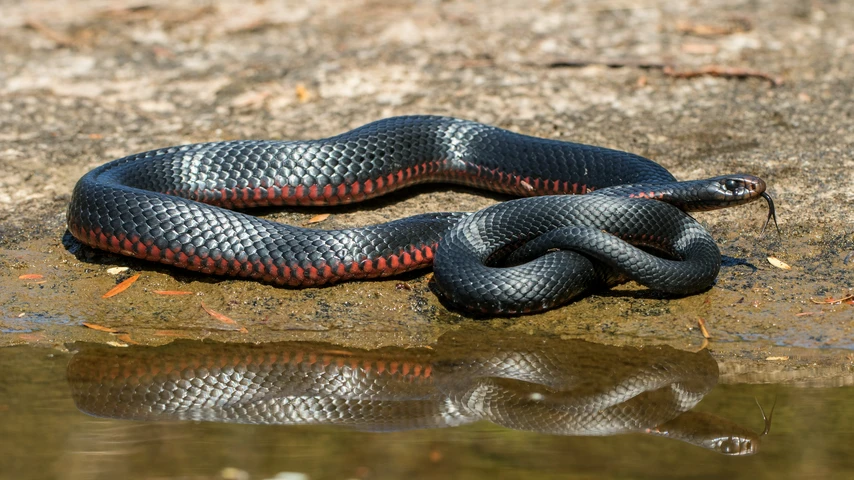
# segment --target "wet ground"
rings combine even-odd
[[[722,383],[738,385],[746,411],[753,395],[771,392],[747,384],[844,386],[854,383],[854,304],[825,302],[854,294],[854,120],[850,101],[854,74],[854,8],[848,1],[719,1],[507,2],[493,9],[476,2],[306,2],[286,8],[274,2],[74,2],[44,1],[0,3],[0,242],[0,346],[26,345],[2,353],[32,359],[54,374],[44,385],[61,385],[61,366],[73,341],[115,345],[162,345],[181,338],[253,343],[307,340],[361,348],[431,346],[445,333],[475,324],[502,331],[633,346],[662,344],[696,351],[704,341],[697,320],[705,320]],[[90,250],[70,252],[63,243],[65,210],[75,181],[93,167],[126,154],[176,144],[244,138],[294,139],[327,137],[383,117],[416,113],[448,115],[480,121],[523,133],[627,150],[652,158],[684,180],[741,171],[764,177],[777,204],[781,233],[759,232],[767,210],[759,204],[696,215],[718,242],[726,259],[717,283],[708,293],[672,299],[631,284],[591,296],[547,313],[507,319],[472,319],[446,309],[431,293],[426,272],[391,280],[344,284],[324,289],[289,290],[251,282],[207,277]],[[438,210],[475,210],[505,198],[457,187],[428,186],[352,207],[258,212],[274,220],[302,225],[319,213],[332,214],[316,228],[355,226]],[[108,289],[137,273],[141,277],[128,290],[112,298],[100,298]],[[776,257],[793,267],[786,271],[769,264],[768,257]],[[828,405],[847,394],[845,389],[829,394]],[[805,399],[799,408],[816,407],[818,399]],[[179,290],[193,293],[179,296],[154,293]]]

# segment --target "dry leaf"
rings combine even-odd
[[[96,324],[87,322],[83,322],[82,325],[88,328],[95,330],[111,333],[115,333],[117,330],[114,329],[109,327],[103,326]]]
[[[124,272],[130,269],[128,268],[130,267],[113,267],[108,269],[107,268],[107,273],[112,275],[116,275]]]
[[[784,361],[789,360],[790,356],[770,356],[765,358],[766,361]]]
[[[236,326],[241,333],[247,333],[248,331],[245,327],[239,326],[234,320],[227,316],[223,314],[208,308],[202,301],[200,306],[212,317],[218,320],[223,323]]]
[[[791,266],[780,260],[775,257],[770,257],[771,256],[767,257],[767,259],[770,264],[780,269],[789,270],[793,269],[792,268]]]
[[[128,347],[128,344],[116,341],[109,341],[105,344],[115,347]]]
[[[39,274],[23,274],[18,277],[18,279],[23,280],[40,280],[44,278],[44,276]]]
[[[160,295],[190,295],[194,293],[195,292],[189,291],[185,291],[165,290],[154,290],[153,293]]]
[[[141,274],[136,274],[120,283],[103,295],[102,298],[108,298],[116,295],[122,292],[131,286],[135,282],[137,281]]]
[[[24,341],[34,343],[43,341],[45,338],[43,334],[39,333],[24,333],[19,335],[18,333],[17,338]]]
[[[125,333],[124,334],[120,334],[116,335],[116,338],[128,344],[139,345],[139,343],[132,340],[129,334]]]
[[[302,84],[298,84],[295,89],[295,91],[298,101],[302,103],[306,102],[311,99],[312,96],[309,90]]]
[[[326,213],[327,214],[322,214],[316,215],[310,218],[306,223],[306,225],[319,223],[324,221],[330,217],[330,214]]]

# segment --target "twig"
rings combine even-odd
[[[769,81],[775,87],[782,85],[784,81],[781,77],[757,70],[745,68],[731,67],[719,65],[709,65],[696,69],[679,71],[671,64],[663,62],[629,59],[558,59],[544,65],[548,68],[577,68],[595,65],[599,65],[614,68],[630,67],[644,69],[657,69],[662,71],[664,75],[674,78],[691,78],[708,75],[729,78],[758,78]]]
[[[810,301],[815,304],[840,304],[847,301],[854,300],[854,295],[849,295],[840,299],[828,298],[820,301],[810,298]]]
[[[547,64],[546,68],[579,68],[588,66],[599,65],[605,66],[611,68],[617,68],[630,67],[644,69],[662,69],[668,66],[668,63],[636,59],[558,59]]]
[[[781,77],[772,75],[761,71],[745,68],[729,67],[718,65],[709,65],[693,70],[676,71],[672,66],[665,66],[662,71],[666,75],[675,78],[691,78],[708,75],[729,78],[747,78],[751,77],[764,79],[770,82],[772,86],[777,87],[783,85],[783,80]]]
[[[99,17],[111,19],[127,23],[154,19],[158,19],[168,26],[187,23],[208,15],[212,15],[218,13],[218,9],[214,6],[204,6],[196,8],[186,9],[173,8],[151,5],[138,5],[129,7],[122,7],[114,9],[104,10],[98,14]]]
[[[61,47],[75,47],[76,43],[71,37],[49,27],[40,21],[33,19],[26,20],[25,26],[41,34]]]

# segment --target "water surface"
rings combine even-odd
[[[667,347],[621,348],[576,341],[534,337],[500,338],[456,334],[443,336],[431,349],[388,348],[368,351],[317,343],[288,343],[247,345],[184,341],[162,347],[119,348],[80,344],[71,345],[74,355],[41,348],[15,347],[0,349],[0,450],[0,478],[213,478],[272,478],[283,472],[300,473],[290,478],[330,479],[461,478],[848,478],[854,471],[848,450],[854,431],[850,413],[854,388],[807,388],[778,385],[717,385],[717,368],[709,352],[681,352]],[[698,437],[719,429],[718,438],[751,437],[739,455],[727,455],[683,435],[683,429]],[[637,393],[632,385],[651,371],[678,376]],[[762,435],[764,424],[756,400],[769,408],[777,398],[770,434]],[[629,419],[620,426],[604,422],[601,415],[617,413]],[[589,400],[616,397],[624,403],[591,405]],[[669,410],[678,403],[685,412]]]

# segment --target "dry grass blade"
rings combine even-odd
[[[101,298],[108,298],[116,295],[124,291],[128,288],[135,282],[139,279],[140,275],[141,274],[137,274],[123,281],[107,292]]]
[[[154,290],[153,293],[160,295],[191,295],[195,292],[189,291],[188,291],[166,290]]]

